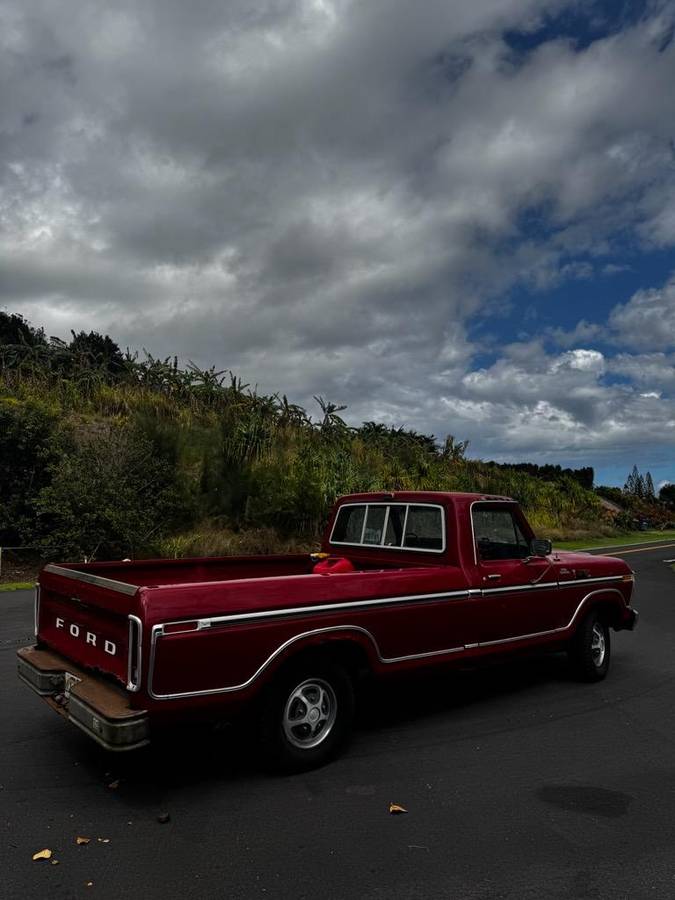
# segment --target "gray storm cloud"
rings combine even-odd
[[[630,449],[648,436],[660,445],[673,443],[672,366],[673,283],[639,292],[615,309],[608,324],[590,321],[557,338],[563,352],[538,344],[498,349],[495,363],[480,367],[473,360],[485,347],[470,338],[472,322],[489,323],[511,287],[522,283],[536,289],[590,277],[594,266],[574,259],[581,253],[605,265],[619,234],[647,247],[675,245],[675,170],[672,164],[675,58],[668,4],[653,4],[643,19],[580,50],[567,40],[549,40],[528,54],[515,54],[503,37],[506,30],[530,32],[568,5],[562,0],[490,0],[443,2],[207,2],[84,3],[5,0],[0,13],[0,153],[3,187],[0,202],[0,303],[59,335],[80,327],[108,332],[120,343],[232,369],[265,391],[281,391],[306,404],[316,392],[348,404],[352,421],[379,418],[440,435],[453,430],[486,455],[603,452],[608,445]],[[542,222],[536,234],[524,231],[523,216],[534,209]],[[594,347],[600,339],[621,349],[617,358]]]

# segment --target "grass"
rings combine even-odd
[[[31,589],[35,586],[35,582],[7,582],[9,583],[0,584],[0,592],[6,592],[20,590],[26,590]]]
[[[630,544],[647,543],[664,540],[675,540],[675,529],[666,531],[645,531],[631,532],[612,537],[602,536],[572,541],[555,541],[554,545],[556,549],[566,550],[587,549],[616,546],[622,546]]]

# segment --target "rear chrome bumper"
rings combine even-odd
[[[33,647],[24,647],[17,652],[19,678],[45,700],[51,708],[83,731],[107,750],[116,751],[137,749],[149,743],[150,735],[148,715],[145,710],[132,709],[129,704],[129,698],[125,691],[92,674],[80,669],[58,654]]]

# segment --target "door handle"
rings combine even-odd
[[[501,579],[501,574],[489,574],[491,575],[484,576],[483,581],[489,581],[487,580],[493,581]]]

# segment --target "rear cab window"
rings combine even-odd
[[[445,549],[445,511],[440,505],[415,503],[380,503],[345,504],[338,511],[330,538],[330,544],[340,545],[402,549],[436,553],[442,553]]]

